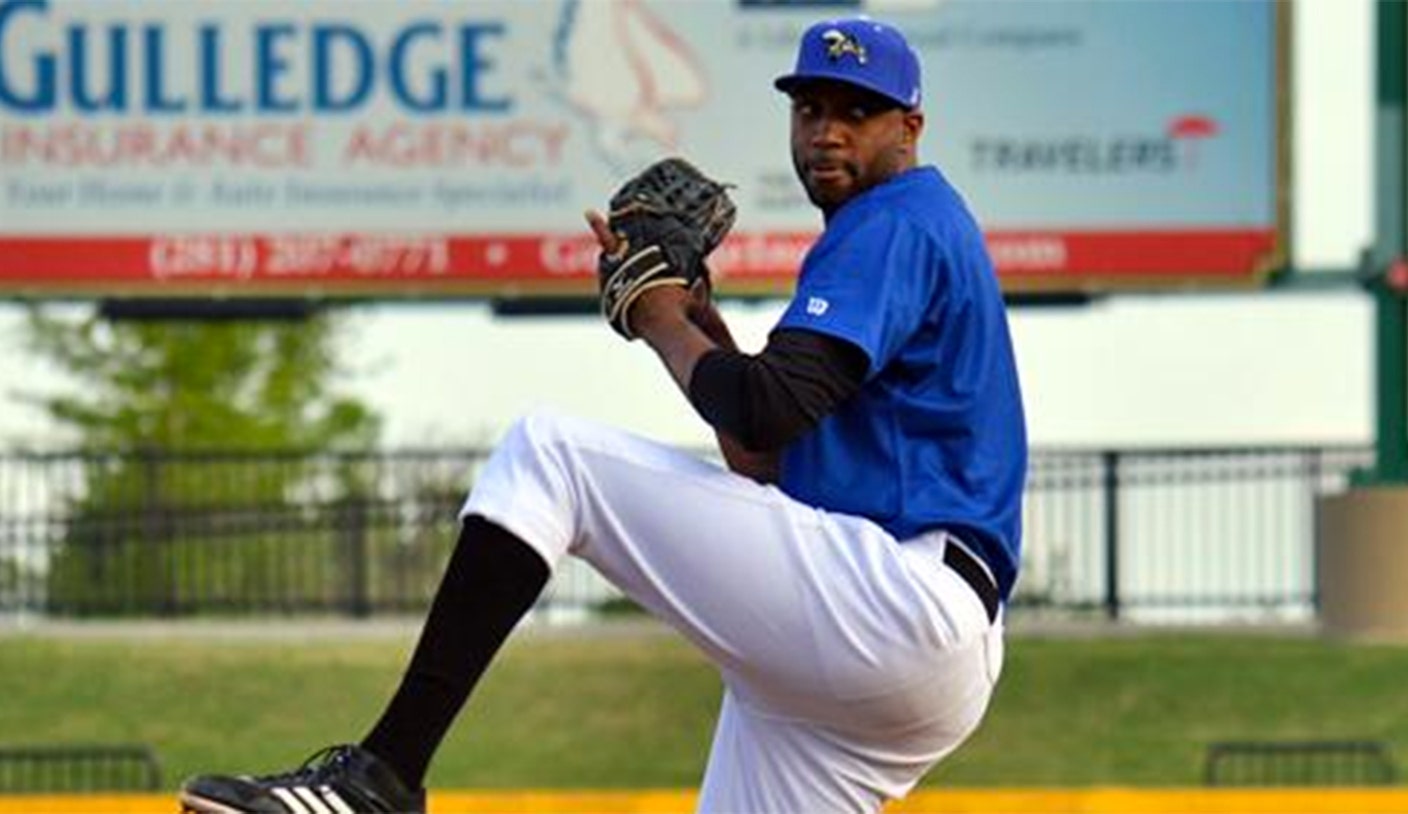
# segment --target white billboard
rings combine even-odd
[[[581,223],[584,208],[601,206],[620,181],[662,154],[681,154],[735,187],[740,223],[712,262],[725,294],[784,294],[821,222],[793,177],[787,149],[787,103],[770,82],[790,68],[799,32],[829,11],[808,5],[716,0],[144,0],[0,0],[0,293],[24,296],[507,296],[593,292],[596,247]],[[1049,3],[948,0],[894,5],[875,12],[905,29],[924,63],[927,125],[920,155],[954,179],[980,217],[1006,288],[1053,291],[1180,285],[1254,284],[1282,260],[1285,222],[1282,3],[1246,0]]]

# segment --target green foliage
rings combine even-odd
[[[334,315],[320,314],[303,321],[108,321],[95,313],[75,319],[57,316],[39,306],[31,306],[26,317],[26,349],[57,366],[79,385],[73,392],[57,394],[20,394],[74,433],[85,448],[181,450],[210,449],[322,449],[338,446],[363,446],[373,442],[380,426],[376,416],[363,404],[330,388],[339,371],[334,352],[339,325]]]
[[[281,465],[243,466],[243,460],[212,454],[219,450],[311,452],[373,445],[380,423],[368,407],[331,387],[339,373],[334,352],[339,323],[326,313],[298,322],[183,321],[111,322],[94,315],[67,319],[34,305],[26,315],[26,348],[61,369],[76,385],[63,393],[20,393],[68,431],[89,454],[81,474],[82,487],[64,497],[68,524],[48,563],[47,599],[53,613],[180,613],[206,599],[208,604],[261,594],[260,587],[281,592],[290,580],[301,583],[289,594],[303,601],[336,601],[329,597],[350,583],[336,568],[348,560],[328,554],[341,543],[325,521],[330,510],[339,521],[336,504],[360,507],[370,490],[369,476],[348,465],[320,463],[312,454],[288,456]],[[292,576],[283,573],[291,547],[332,567]]]
[[[47,574],[49,613],[84,616],[205,614],[319,610],[360,615],[375,607],[420,610],[427,606],[455,540],[455,517],[463,489],[452,496],[420,492],[384,496],[361,484],[373,477],[361,471],[372,467],[333,462],[320,467],[302,458],[288,458],[288,465],[304,472],[302,481],[285,495],[254,500],[255,490],[242,491],[238,469],[196,459],[148,460],[154,472],[212,469],[222,471],[231,483],[205,491],[180,505],[135,495],[104,504],[78,499]],[[333,493],[324,496],[306,487],[325,480]],[[418,482],[411,489],[434,488]]]

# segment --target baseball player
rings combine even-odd
[[[703,287],[681,269],[703,255],[616,230],[601,213],[587,214],[603,251],[604,291],[631,288],[606,309],[617,329],[650,345],[700,416],[716,430],[727,469],[613,428],[546,412],[532,413],[512,426],[484,468],[462,509],[462,532],[399,690],[361,743],[330,748],[294,771],[261,777],[198,777],[184,784],[181,800],[190,811],[284,814],[424,811],[423,776],[436,748],[500,645],[566,555],[583,558],[651,613],[675,627],[718,667],[726,690],[698,801],[706,812],[874,812],[906,792],[979,726],[1002,666],[1002,607],[1016,580],[1026,452],[1023,410],[1002,298],[975,218],[937,168],[919,164],[916,149],[923,126],[919,61],[899,30],[865,17],[822,21],[803,32],[794,69],[773,83],[791,101],[791,150],[796,173],[826,226],[802,264],[794,297],[760,353],[741,352]],[[634,274],[664,274],[681,284],[637,284]]]

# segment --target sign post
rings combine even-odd
[[[1375,123],[1376,215],[1374,244],[1365,258],[1369,289],[1375,303],[1376,397],[1376,455],[1374,468],[1361,473],[1346,493],[1322,498],[1317,504],[1316,531],[1319,606],[1325,630],[1334,635],[1408,641],[1408,592],[1402,591],[1401,575],[1408,572],[1408,423],[1408,282],[1407,207],[1405,105],[1408,101],[1408,65],[1404,42],[1408,29],[1408,7],[1399,0],[1377,0],[1377,57],[1378,61]]]
[[[1408,214],[1408,179],[1404,179],[1408,166],[1408,139],[1405,135],[1405,109],[1408,105],[1408,66],[1404,40],[1408,33],[1408,5],[1392,0],[1379,0],[1377,29],[1376,154],[1376,248],[1372,254],[1378,279],[1373,287],[1376,304],[1377,385],[1376,460],[1375,480],[1384,483],[1408,483],[1408,225],[1404,224]]]

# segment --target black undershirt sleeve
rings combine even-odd
[[[815,426],[827,414],[858,391],[870,366],[867,354],[857,346],[844,340],[807,330],[780,329],[772,333],[765,348],[757,356],[720,349],[709,351],[697,362],[689,384],[689,401],[710,425],[733,436],[749,451],[767,451],[779,449]]]

